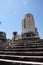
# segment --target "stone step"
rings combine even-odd
[[[43,44],[24,44],[20,45],[18,44],[16,45],[15,43],[15,46],[23,46],[24,47],[26,45],[32,45],[43,46]]]
[[[1,53],[28,53],[26,54],[31,53],[37,53],[35,54],[39,53],[43,53],[43,52],[40,51],[40,52],[35,51],[37,52],[19,52],[7,51],[3,52],[5,51],[0,52]]]
[[[18,52],[6,51],[5,52],[3,51],[1,52],[0,53],[0,54],[4,54],[11,55],[24,55],[33,56],[37,55],[35,56],[43,56],[43,52]]]
[[[8,55],[0,55],[1,60],[2,59],[13,60],[24,61],[33,61],[36,62],[34,61],[39,62],[43,62],[43,56],[18,56],[14,55],[16,56]]]
[[[37,46],[43,47],[43,45],[41,45],[35,44],[37,45],[33,44],[35,45],[31,44],[33,45],[29,44],[27,45],[23,45],[25,46],[19,45],[20,46],[16,45],[14,46],[17,47],[25,47],[32,46],[30,47],[35,46],[36,46],[39,47]]]
[[[0,60],[0,65],[43,65],[43,62],[36,62],[32,61],[34,62],[30,61],[23,61],[13,60],[1,59]]]
[[[15,48],[23,48],[27,47],[32,48],[43,48],[43,45],[29,45],[25,46],[15,46]]]
[[[20,55],[22,56],[18,55],[12,55],[0,54],[0,58],[1,56],[4,57],[13,57],[24,58],[43,58],[43,56],[24,56]]]
[[[14,49],[6,49],[0,50],[0,52],[4,51],[2,52],[7,51],[15,51],[13,52],[17,51],[15,52],[22,51],[29,51],[27,52],[32,51],[32,52],[35,51],[43,51],[43,48],[14,48],[16,49],[12,48]]]
[[[35,44],[35,45],[43,45],[43,43],[37,42],[36,41],[33,41],[33,42],[30,41],[30,42],[22,42],[22,43],[18,42],[17,43],[16,42],[11,44],[15,44],[15,45],[18,45],[18,43],[21,44],[21,45],[28,44],[29,45],[30,44],[30,45],[34,45]],[[15,44],[16,43],[16,44]]]

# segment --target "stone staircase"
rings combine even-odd
[[[43,44],[41,43],[31,43],[33,44],[29,43],[30,44],[25,43],[28,44],[26,46],[22,45],[18,45],[16,44],[14,48],[11,48],[0,50],[0,59],[12,60],[15,61],[15,60],[18,61],[30,62],[34,62],[33,64],[31,63],[27,65],[36,65],[36,64],[39,65],[43,65]],[[12,65],[21,65],[19,64],[24,65],[22,64],[26,65],[28,64],[24,63],[20,63],[14,62],[12,63],[16,63]],[[39,62],[35,64],[34,63],[36,62]],[[40,63],[42,64],[37,64]]]

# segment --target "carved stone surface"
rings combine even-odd
[[[35,32],[35,29],[34,18],[32,14],[26,14],[25,17],[22,22],[22,33],[31,32]]]

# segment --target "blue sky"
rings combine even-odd
[[[22,24],[22,19],[23,19],[25,14],[29,13],[33,14],[35,22],[35,26],[37,27],[40,37],[43,38],[43,0],[0,0],[0,20],[2,23],[0,25],[0,31],[2,31],[6,32],[7,38],[12,38],[12,32],[17,31],[19,35],[20,34],[22,33],[22,27],[21,22]]]

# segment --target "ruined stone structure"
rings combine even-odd
[[[6,39],[6,34],[4,32],[0,32],[0,46],[1,46],[4,48],[1,49],[1,47],[0,48],[0,54],[3,54],[1,55],[0,56],[1,59],[0,60],[1,62],[0,63],[6,65],[6,64],[9,65],[43,65],[43,39],[40,39],[40,37],[36,27],[35,26],[34,19],[33,15],[29,13],[30,14],[26,14],[22,21],[22,34],[20,35],[19,36],[17,32],[13,32],[13,36],[11,40],[10,39]],[[1,42],[5,41],[4,42],[4,43]],[[4,63],[1,63],[2,61]],[[3,44],[4,45],[2,45],[2,44]],[[3,61],[3,59],[4,59],[4,60]],[[5,59],[6,59],[6,60],[5,61]]]
[[[32,14],[26,14],[25,17],[22,22],[22,33],[34,32],[35,32],[35,28],[34,19]]]
[[[0,32],[0,47],[6,47],[6,40],[7,42],[6,33],[5,32]]]
[[[39,35],[36,27],[35,26],[34,22],[34,18],[32,14],[26,14],[25,17],[22,22],[22,37],[25,37],[23,38],[28,37],[29,38],[33,37],[36,38],[34,37],[39,38]]]

